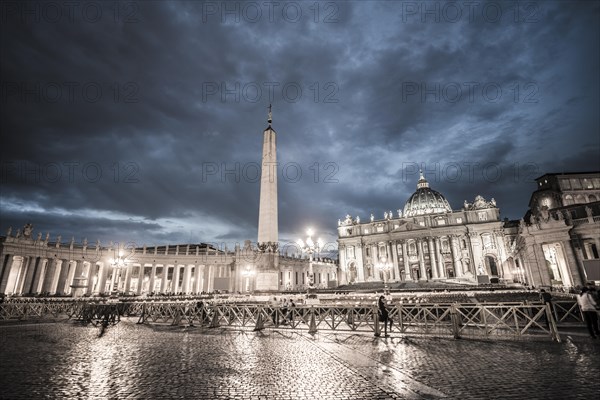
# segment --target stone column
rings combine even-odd
[[[583,267],[583,263],[581,259],[579,261],[577,258],[577,253],[572,250],[571,241],[562,241],[560,243],[564,253],[564,260],[569,273],[570,277],[572,281],[572,286],[584,285],[586,282],[586,275]]]
[[[63,261],[56,258],[52,260],[54,267],[54,272],[50,281],[50,285],[48,287],[48,291],[51,294],[56,294],[60,293],[58,283],[59,285],[61,275],[63,274]]]
[[[109,270],[111,274],[111,277],[109,290],[109,294],[113,292],[115,285],[117,270],[114,266],[109,264],[109,266],[107,266],[107,274]]]
[[[51,294],[56,294],[57,288],[60,272],[60,268],[61,268],[59,260],[54,258],[49,261],[49,265],[42,291]]]
[[[40,260],[40,266],[39,266],[37,275],[34,277],[34,281],[33,292],[37,294],[41,294],[43,286],[47,271],[48,259],[44,258]]]
[[[86,293],[90,295],[94,294],[93,293],[94,287],[94,278],[96,274],[97,265],[95,262],[91,263],[90,263],[87,274],[87,288]]]
[[[402,244],[403,260],[405,277],[406,281],[412,281],[411,275],[409,258],[408,253],[408,248],[406,240],[402,240]]]
[[[482,244],[480,235],[476,232],[469,232],[467,236],[471,248],[471,252],[473,259],[473,266],[475,271],[478,271],[479,266],[482,266],[482,268],[486,269],[485,263],[482,256]]]
[[[69,266],[69,261],[61,258],[60,273],[57,284],[56,290],[56,294],[57,294],[61,295],[66,294],[65,287],[67,280],[68,282]]]
[[[76,260],[75,263],[74,278],[77,277],[79,277],[83,275],[84,264],[82,260]],[[72,281],[71,282],[72,284]]]
[[[204,266],[202,265],[196,265],[195,272],[195,284],[196,288],[195,289],[196,293],[199,293],[203,291],[203,286],[204,280],[203,275],[204,277]]]
[[[23,277],[23,283],[22,287],[21,292],[25,294],[32,294],[33,288],[34,278],[38,273],[38,269],[40,266],[40,257],[29,257],[27,268]]]
[[[356,280],[359,282],[366,282],[365,271],[365,263],[366,257],[365,252],[365,248],[361,242],[355,246],[355,259],[356,275],[357,273]]]
[[[133,266],[132,264],[128,264],[125,269],[125,273],[123,291],[128,294],[131,290],[131,283],[133,271]],[[121,275],[121,279],[123,279],[122,274],[123,276],[123,270],[119,271]]]
[[[437,265],[436,261],[434,245],[432,237],[428,237],[428,247],[430,259],[430,263],[432,272],[432,278],[436,280],[439,276],[437,270]]]
[[[167,282],[168,278],[168,269],[169,269],[167,264],[164,264],[163,267],[162,275],[161,280],[161,285],[160,292],[162,293],[166,293],[168,290]]]
[[[67,265],[68,265],[69,272],[68,273],[67,280],[65,288],[65,293],[68,294],[72,293],[72,288],[71,288],[77,267],[77,266],[80,261],[76,261],[72,262],[69,261]]]
[[[136,293],[138,296],[142,294],[143,290],[145,274],[145,265],[144,263],[140,263],[140,265],[138,275],[138,282],[136,290]]]
[[[184,269],[183,275],[182,292],[186,293],[190,293],[192,291],[190,290],[191,284],[191,275],[192,273],[190,264],[185,264]]]
[[[536,286],[544,285],[545,286],[550,286],[551,282],[542,247],[542,245],[536,243],[532,246],[539,273],[539,282],[537,282]]]
[[[436,252],[438,267],[439,277],[442,278],[446,278],[446,272],[445,268],[444,257],[441,244],[441,240],[438,236],[435,239]]]
[[[106,290],[106,283],[108,275],[108,267],[105,262],[101,262],[100,265],[98,273],[98,280],[96,289],[96,293],[100,294],[104,294]]]
[[[214,289],[214,268],[216,268],[212,265],[210,265],[208,266],[207,277],[207,292],[212,292]]]
[[[392,252],[392,254],[394,277],[396,281],[402,281],[399,269],[399,263],[397,251],[397,241],[390,241],[390,247]]]
[[[149,282],[148,294],[154,292],[155,281],[156,269],[156,263],[153,263],[152,266]]]
[[[458,240],[456,236],[451,234],[450,239],[450,244],[453,263],[454,270],[456,277],[462,277],[463,273],[461,263],[459,257],[459,252],[460,250]]]
[[[177,264],[174,266],[174,270],[172,284],[172,292],[174,293],[178,293],[179,289],[180,266],[181,265]]]
[[[419,258],[419,262],[420,272],[421,276],[419,280],[426,280],[428,279],[425,267],[423,251],[422,243],[422,239],[420,237],[417,241],[417,247]]]
[[[22,294],[24,286],[26,276],[29,269],[29,265],[31,264],[32,258],[28,256],[23,256],[22,260],[16,280],[16,283],[14,291],[15,294]]]
[[[12,270],[13,263],[14,259],[14,255],[10,254],[2,260],[3,263],[2,268],[2,272],[0,276],[0,294],[6,292],[6,289],[7,285],[9,276]]]

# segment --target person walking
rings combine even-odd
[[[592,296],[592,295],[587,287],[583,287],[580,294],[577,297],[577,301],[587,326],[589,333],[592,338],[596,339],[598,334],[600,337],[600,330],[598,326],[598,320],[597,311],[599,307]]]
[[[386,306],[385,302],[385,298],[383,295],[379,297],[378,303],[378,307],[379,321],[383,322],[384,328],[384,334],[387,338],[388,335],[387,330],[387,326],[389,320],[390,332],[392,331],[392,325],[393,321],[389,317],[389,313]]]

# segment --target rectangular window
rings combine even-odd
[[[487,213],[485,212],[481,212],[478,214],[479,220],[480,221],[487,221]]]
[[[377,228],[377,232],[383,232],[383,227],[382,226],[378,226]]]
[[[354,257],[354,246],[348,246],[346,249],[346,255],[348,259],[353,259]]]
[[[299,281],[298,277],[298,273],[296,270],[295,275],[295,283],[297,286]]]
[[[303,272],[301,276],[302,276],[302,284],[305,284],[305,275]]]
[[[586,178],[584,178],[583,181],[583,187],[587,189],[593,189],[593,184],[591,180]]]
[[[569,190],[571,189],[571,185],[569,179],[562,179],[560,180],[561,188],[564,190]]]
[[[366,247],[365,252],[366,250],[366,256],[369,257],[370,255],[370,247]]]
[[[592,181],[593,181],[593,185],[595,189],[600,189],[600,178],[593,178]]]
[[[582,188],[581,183],[579,179],[570,179],[571,185],[573,189],[580,189]]]
[[[438,226],[445,225],[446,225],[446,221],[443,219],[438,219],[437,222]]]

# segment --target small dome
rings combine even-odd
[[[430,188],[428,182],[420,170],[420,178],[417,184],[417,191],[412,194],[405,204],[403,215],[406,217],[410,217],[429,214],[435,214],[453,212],[446,198],[440,193]]]

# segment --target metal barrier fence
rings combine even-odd
[[[371,305],[303,305],[285,310],[269,304],[211,304],[191,302],[172,302],[66,303],[28,303],[0,304],[0,320],[18,320],[65,316],[71,319],[95,323],[110,318],[113,324],[119,321],[120,316],[135,317],[140,324],[159,323],[197,325],[211,327],[232,327],[257,330],[275,329],[305,330],[313,334],[321,330],[372,333],[377,336],[381,335],[382,325],[379,319],[377,306]],[[480,304],[471,303],[433,304],[395,304],[388,307],[389,317],[393,322],[393,331],[406,335],[425,335],[460,338],[549,338],[560,341],[556,323],[574,322],[581,323],[582,319],[576,302],[556,302],[552,305],[516,303]]]

